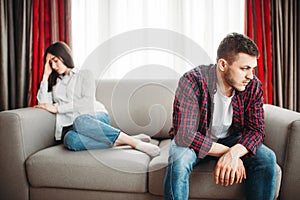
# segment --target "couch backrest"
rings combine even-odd
[[[174,79],[164,80],[154,79],[148,80],[136,79],[130,80],[104,80],[98,81],[96,93],[96,99],[103,103],[110,114],[112,125],[129,134],[145,133],[156,138],[169,138],[168,132],[171,126],[173,100],[178,81]]]

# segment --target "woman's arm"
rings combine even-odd
[[[46,57],[46,62],[44,67],[44,71],[42,80],[40,84],[40,88],[39,88],[37,96],[38,104],[43,104],[47,103],[49,104],[53,104],[53,101],[52,92],[48,92],[48,79],[51,73],[52,73],[52,69],[49,63],[49,57]]]
[[[43,104],[47,103],[49,104],[53,104],[53,101],[52,92],[48,92],[48,81],[44,81],[44,80],[40,83],[40,87],[38,91],[37,96],[38,104]]]

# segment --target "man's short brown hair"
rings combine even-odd
[[[217,53],[217,61],[222,58],[226,60],[229,64],[231,64],[237,59],[236,57],[238,53],[244,53],[253,56],[259,57],[259,51],[257,45],[248,37],[242,34],[236,33],[231,33],[226,36],[221,42],[218,48]]]

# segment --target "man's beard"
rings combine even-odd
[[[244,91],[245,87],[244,86],[242,90],[240,87],[237,87],[239,84],[236,82],[231,74],[230,70],[229,70],[225,72],[224,77],[225,82],[234,89],[238,91]]]

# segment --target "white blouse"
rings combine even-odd
[[[39,104],[47,103],[52,104],[57,107],[58,112],[56,115],[56,121],[55,140],[61,140],[62,131],[62,127],[72,125],[75,118],[81,114],[92,114],[96,112],[107,112],[103,104],[96,100],[95,95],[95,81],[92,73],[88,70],[80,70],[73,68],[69,75],[60,75],[57,80],[57,84],[53,88],[52,92],[48,92],[48,81],[42,81],[37,95],[37,99]]]

